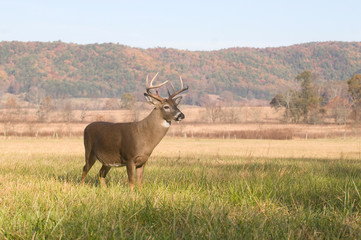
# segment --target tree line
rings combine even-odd
[[[361,74],[356,74],[345,82],[336,84],[332,86],[324,87],[315,85],[315,80],[318,76],[310,71],[304,71],[294,78],[299,85],[292,89],[287,89],[275,95],[269,104],[276,109],[284,109],[284,120],[287,122],[315,124],[322,122],[327,110],[332,112],[335,122],[339,124],[345,124],[349,118],[353,119],[357,124],[361,119]]]

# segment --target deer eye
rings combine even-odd
[[[167,104],[166,106],[165,104],[164,109],[169,110],[170,108]]]

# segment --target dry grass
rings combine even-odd
[[[302,139],[311,138],[315,139],[320,138],[338,138],[361,137],[361,131],[358,127],[346,125],[316,125],[294,124],[281,124],[259,123],[243,123],[245,124],[238,123],[232,124],[218,123],[212,124],[196,123],[185,124],[174,124],[170,130],[168,136],[173,136],[206,138],[251,139]]]
[[[231,139],[227,140],[205,139],[181,139],[165,138],[154,151],[154,156],[175,156],[179,155],[184,156],[192,156],[196,157],[197,155],[206,156],[214,156],[220,159],[224,156],[251,157],[274,158],[313,158],[346,159],[361,159],[361,139],[347,139],[349,140],[333,139],[299,140],[291,140],[287,141],[281,140],[235,140]]]
[[[286,141],[282,140],[246,140],[242,139],[238,140],[230,139],[219,140],[215,139],[195,139],[173,138],[164,138],[154,151],[152,157],[193,157],[202,156],[215,157],[221,159],[225,156],[232,156],[248,158],[250,157],[277,158],[317,158],[340,159],[361,159],[361,138],[345,139],[328,139],[290,140]],[[49,138],[0,138],[0,153],[5,154],[17,153],[26,154],[37,154],[82,155],[84,151],[82,138],[63,138],[59,139]]]
[[[191,123],[183,122],[179,124],[174,123],[169,130],[168,137],[206,138],[229,139],[277,139],[281,140],[300,139],[320,139],[341,138],[346,139],[350,138],[361,137],[361,129],[357,127],[345,125],[313,125],[291,124],[261,124],[249,123],[245,124],[237,123],[233,124],[215,123]],[[28,122],[26,123],[0,123],[0,135],[4,136],[51,137],[81,137],[87,122],[67,123],[62,122],[52,123],[42,123]]]

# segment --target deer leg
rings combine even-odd
[[[111,168],[111,167],[103,165],[99,172],[99,179],[102,186],[102,187],[106,187],[106,185],[105,178],[107,174]]]
[[[135,167],[133,162],[129,162],[126,166],[128,178],[129,183],[130,191],[133,191],[134,185],[134,169]]]
[[[84,167],[83,166],[82,180],[82,184],[84,184],[86,175],[94,164],[96,160],[95,156],[91,154],[87,154],[87,152],[85,157],[86,159],[86,163]]]
[[[145,164],[141,165],[143,166],[136,167],[136,168],[137,184],[140,190],[142,187],[143,175]]]

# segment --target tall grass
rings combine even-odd
[[[298,159],[268,158],[247,158],[222,156],[172,157],[153,156],[146,167],[143,189],[129,193],[125,168],[112,169],[107,177],[108,188],[104,189],[99,186],[96,175],[100,167],[98,163],[91,170],[84,185],[80,185],[80,177],[83,164],[83,156],[76,154],[47,154],[3,153],[0,159],[0,239],[245,239],[331,239],[354,239],[361,238],[361,220],[360,216],[361,204],[361,160]]]

